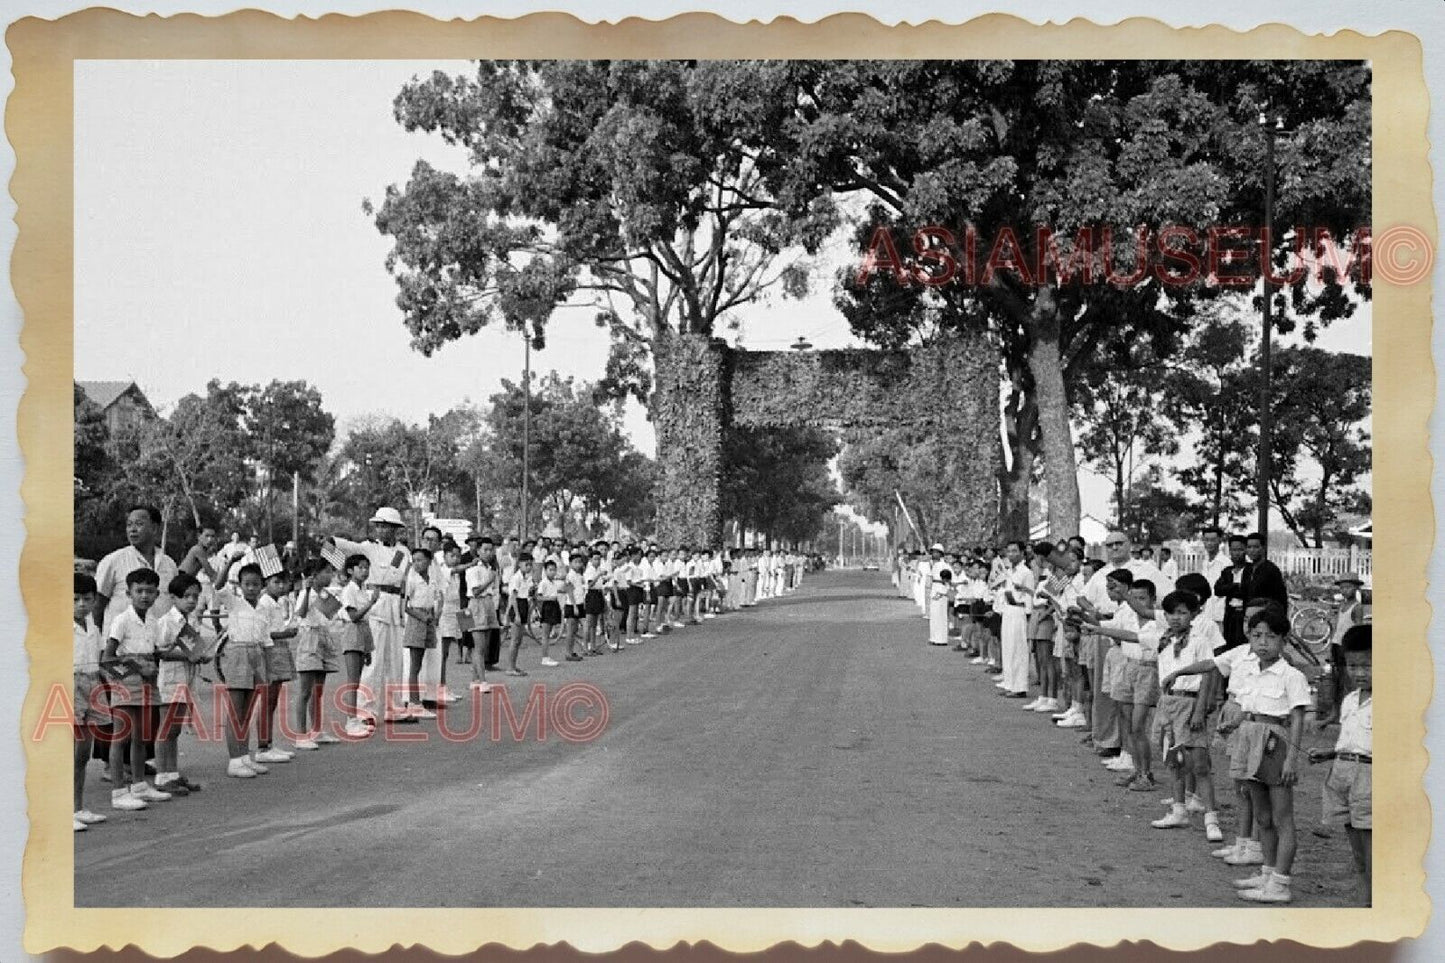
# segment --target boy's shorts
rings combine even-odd
[[[159,703],[158,707],[160,719],[172,723],[186,724],[190,722],[192,717],[192,703],[190,693],[179,693],[177,698],[171,701]]]
[[[1197,697],[1164,694],[1160,697],[1150,730],[1151,746],[1163,747],[1167,731],[1172,745],[1188,748],[1208,748],[1212,737],[1211,720],[1206,717],[1204,724],[1199,731],[1191,729],[1189,724],[1197,705]]]
[[[217,668],[223,684],[229,688],[241,690],[253,689],[268,682],[266,658],[260,646],[255,644],[237,644],[233,642],[226,644],[217,661]]]
[[[295,660],[288,641],[278,641],[271,646],[263,649],[266,667],[267,679],[271,682],[279,682],[293,680],[296,676]]]
[[[585,614],[594,616],[604,614],[606,610],[606,602],[603,593],[596,589],[588,589],[584,595],[583,608]]]
[[[1246,720],[1241,723],[1233,735],[1230,747],[1230,769],[1229,774],[1232,779],[1250,781],[1254,780],[1265,753],[1265,744],[1270,734],[1274,733],[1284,740],[1290,735],[1285,728],[1273,723]]]
[[[469,608],[473,621],[473,631],[482,631],[498,628],[500,624],[497,612],[496,600],[489,596],[472,597]]]
[[[1119,687],[1126,662],[1124,655],[1118,646],[1109,643],[1107,639],[1100,637],[1097,644],[1101,647],[1106,647],[1103,662],[1103,677],[1100,681],[1100,690],[1112,698],[1115,690]]]
[[[1322,797],[1322,818],[1327,825],[1343,825],[1362,830],[1372,830],[1372,764],[1363,762],[1335,759],[1323,786]]]
[[[100,686],[100,678],[98,674],[93,673],[75,672],[74,677],[73,714],[76,727],[91,723],[99,723],[108,724],[111,719],[110,713],[104,709],[98,709],[92,702],[92,698],[104,707],[105,701],[104,695],[95,696],[96,691]]]
[[[1117,702],[1125,702],[1137,705],[1154,706],[1159,700],[1159,691],[1157,666],[1153,663],[1144,663],[1123,657],[1121,652],[1120,661],[1121,665],[1115,676],[1114,684],[1109,690],[1110,697]]]
[[[431,623],[409,618],[404,630],[403,647],[410,649],[432,649],[437,647],[436,627]],[[523,603],[519,601],[519,610]]]

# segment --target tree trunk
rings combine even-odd
[[[1028,367],[1033,379],[1042,444],[1048,500],[1049,538],[1056,539],[1078,535],[1080,519],[1080,496],[1074,447],[1059,344],[1059,321],[1053,292],[1045,286],[1037,294],[1033,310],[1032,339],[1028,356]]]
[[[1017,411],[1005,415],[1009,450],[1008,462],[1013,469],[1002,468],[1005,462],[1001,457],[998,475],[1000,492],[999,519],[999,537],[1005,540],[1027,539],[1030,531],[1030,494],[1035,456],[1034,432],[1037,424],[1037,407],[1031,395],[1024,395],[1019,402]]]
[[[1115,458],[1115,491],[1116,513],[1116,525],[1121,531],[1125,528],[1125,510],[1126,504],[1124,462],[1122,458]]]
[[[1222,512],[1223,484],[1224,476],[1224,460],[1225,450],[1223,445],[1218,445],[1218,456],[1214,464],[1215,474],[1212,520],[1212,525],[1216,528],[1220,527],[1220,519]]]
[[[1027,539],[1030,531],[1029,517],[1031,478],[1034,456],[1029,444],[1016,445],[1011,457],[1013,469],[1000,473],[1000,517],[999,526],[1000,538],[1004,540]]]

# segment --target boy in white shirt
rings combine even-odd
[[[1162,691],[1151,733],[1151,742],[1175,747],[1164,754],[1172,772],[1173,793],[1170,813],[1150,824],[1157,829],[1184,828],[1190,825],[1190,803],[1205,811],[1206,838],[1214,842],[1222,841],[1210,768],[1210,741],[1212,736],[1207,692],[1201,692],[1201,677],[1194,675],[1174,677],[1178,668],[1213,658],[1218,631],[1213,622],[1200,616],[1201,605],[1198,596],[1188,591],[1176,591],[1165,597],[1161,606],[1168,626],[1158,648],[1158,672],[1161,679],[1171,678],[1171,685]],[[1187,792],[1186,781],[1191,774],[1194,778],[1196,797]],[[1194,629],[1195,623],[1212,628],[1215,632]]]
[[[1340,639],[1349,679],[1357,686],[1342,699],[1340,711],[1340,731],[1333,750],[1313,749],[1309,752],[1310,763],[1334,760],[1323,787],[1323,815],[1326,823],[1346,825],[1363,905],[1371,906],[1372,857],[1372,625],[1366,622],[1349,628]]]
[[[202,639],[193,618],[201,599],[201,586],[193,576],[181,573],[171,580],[167,590],[173,601],[172,608],[158,619],[157,646],[158,667],[157,696],[162,716],[156,736],[157,789],[182,797],[202,787],[180,775],[178,767],[178,739],[184,724],[190,720],[195,704],[193,693],[198,664],[207,660],[202,651]]]
[[[112,807],[121,810],[146,808],[127,801],[134,800],[143,803],[170,800],[172,796],[149,785],[145,778],[145,735],[154,733],[155,725],[152,718],[157,670],[155,654],[157,621],[151,609],[160,593],[159,578],[153,569],[139,567],[125,577],[126,593],[130,605],[111,619],[101,665],[114,681],[111,710],[118,727],[116,741],[111,743],[108,762],[112,783]],[[128,749],[134,783],[125,782],[125,763]]]
[[[420,676],[427,651],[437,647],[436,625],[438,618],[439,602],[430,570],[433,557],[431,551],[424,547],[418,547],[411,552],[411,568],[406,577],[404,595],[406,622],[403,637],[403,647],[407,653],[407,716],[411,719],[434,719],[437,715],[424,707]]]
[[[267,577],[264,593],[258,601],[257,610],[267,621],[268,635],[261,649],[266,665],[266,683],[257,685],[258,714],[257,723],[257,750],[253,757],[255,761],[265,764],[290,762],[295,754],[273,743],[277,711],[283,700],[285,684],[295,678],[294,658],[290,646],[299,629],[292,617],[289,574],[284,570]]]
[[[92,616],[96,603],[96,583],[90,575],[74,573],[73,625],[74,725],[74,800],[73,827],[76,832],[85,831],[88,826],[106,821],[106,817],[87,810],[83,802],[85,775],[93,750],[92,724],[106,717],[96,706],[102,702],[100,665],[101,655],[100,631]],[[145,803],[135,799],[135,804],[128,803],[120,808],[127,809],[145,808]]]
[[[562,600],[566,585],[566,581],[557,577],[557,560],[550,558],[543,563],[543,574],[537,585],[536,594],[539,607],[539,619],[542,635],[542,656],[539,664],[545,667],[557,667],[561,664],[550,656],[550,646],[559,633],[562,619]]]
[[[508,618],[511,631],[507,656],[508,666],[504,674],[515,677],[523,677],[527,674],[516,666],[523,634],[531,617],[536,588],[536,584],[532,574],[532,555],[523,553],[518,557],[515,569],[508,583]]]
[[[585,575],[587,557],[581,549],[569,553],[567,565],[568,569],[563,578],[564,586],[563,598],[564,630],[566,641],[566,661],[582,661],[583,657],[577,650],[577,640],[578,630],[585,617],[584,604],[587,588],[587,581]]]
[[[227,621],[222,640],[216,651],[217,673],[225,689],[228,706],[225,730],[229,756],[227,775],[238,778],[252,778],[269,771],[263,762],[255,760],[249,753],[250,719],[258,697],[258,689],[263,689],[267,683],[266,664],[263,648],[269,643],[269,622],[265,612],[258,608],[264,589],[264,578],[258,565],[252,563],[242,566],[237,576],[236,588],[219,588],[214,599],[220,614]],[[224,586],[225,570],[217,578]]]

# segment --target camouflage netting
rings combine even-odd
[[[700,336],[668,335],[654,343],[656,383],[651,403],[661,475],[658,497],[658,538],[665,544],[718,542],[722,528],[719,499],[723,429],[730,423],[745,427],[811,426],[869,430],[913,425],[925,428],[937,450],[937,490],[949,494],[934,537],[951,544],[972,544],[993,540],[998,525],[999,379],[997,354],[983,335],[955,334],[939,338],[908,353],[852,349],[810,352],[755,352],[731,350],[718,340]]]
[[[726,349],[722,342],[703,336],[668,334],[654,340],[655,383],[651,401],[651,413],[656,435],[659,468],[657,538],[664,545],[717,545],[721,539],[720,484],[721,480],[723,431],[728,416],[727,401]]]

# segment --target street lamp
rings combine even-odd
[[[1272,272],[1273,216],[1275,177],[1275,138],[1285,128],[1278,117],[1272,126],[1266,113],[1260,112],[1259,123],[1265,134],[1264,209],[1264,232],[1261,242],[1263,249],[1261,260],[1263,301],[1260,358],[1260,432],[1256,483],[1258,520],[1257,527],[1267,549],[1269,528],[1269,490],[1272,456],[1272,300],[1273,290],[1270,278]]]
[[[521,498],[520,541],[524,543],[527,539],[529,482],[530,431],[530,338],[524,321],[522,331],[524,338],[524,362],[523,385],[524,414]]]

